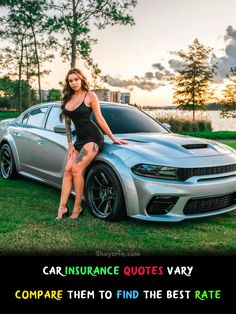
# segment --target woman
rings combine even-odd
[[[62,186],[61,197],[57,217],[59,220],[66,216],[69,216],[67,204],[72,188],[72,182],[74,182],[75,194],[75,201],[72,213],[70,217],[71,218],[76,220],[83,210],[81,205],[84,187],[84,173],[87,166],[91,163],[98,153],[102,150],[104,139],[103,135],[94,123],[90,119],[91,112],[93,112],[99,125],[102,129],[111,139],[116,144],[127,144],[127,141],[114,137],[110,129],[101,113],[98,99],[95,93],[90,91],[88,81],[82,72],[76,68],[72,68],[66,75],[61,107],[61,119],[65,118],[66,131],[68,142],[68,151],[69,149],[68,160],[65,168]],[[73,145],[71,134],[71,120],[73,121],[76,131],[76,141]]]

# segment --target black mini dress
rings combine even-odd
[[[77,107],[72,111],[70,111],[65,108],[65,115],[67,115],[73,122],[75,127],[76,133],[76,140],[74,144],[75,149],[79,152],[86,143],[93,142],[97,144],[99,148],[99,152],[102,150],[104,141],[104,136],[103,134],[97,126],[92,122],[90,117],[92,112],[92,108],[87,106],[84,101],[87,94],[86,92],[83,102]]]

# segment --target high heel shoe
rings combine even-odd
[[[72,216],[73,214],[72,212],[72,215],[68,218],[75,220],[77,220],[79,216],[83,214],[84,209],[81,207],[83,206],[81,206],[79,211],[77,215],[76,213],[76,216]]]
[[[60,220],[65,218],[68,217],[69,217],[69,208],[66,204],[67,211],[65,213],[64,212],[60,218],[56,217],[56,220]]]

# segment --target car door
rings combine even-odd
[[[33,108],[31,111],[26,112],[22,119],[17,126],[11,130],[20,163],[20,171],[22,171],[33,175],[36,172],[34,172],[37,159],[37,155],[38,147],[40,144],[41,139],[37,134],[43,125],[46,117],[46,114],[49,108],[46,106],[44,107]]]
[[[48,115],[45,122],[44,128],[37,133],[40,138],[41,142],[38,146],[37,153],[37,161],[36,163],[39,170],[40,168],[40,175],[44,180],[52,182],[56,184],[61,184],[64,171],[65,165],[67,161],[68,151],[67,146],[68,148],[66,133],[56,133],[54,130],[54,126],[64,124],[59,118],[60,110],[59,106],[52,106],[49,111]]]

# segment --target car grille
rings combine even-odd
[[[186,204],[183,211],[185,215],[197,214],[207,212],[214,211],[226,208],[236,204],[236,191],[235,193],[223,195],[212,197],[204,198],[190,199]]]
[[[190,178],[190,177],[197,176],[209,175],[218,174],[228,173],[231,172],[236,171],[236,164],[230,164],[232,165],[217,166],[213,167],[195,168],[178,168],[177,171],[177,175],[179,180],[184,181]]]

